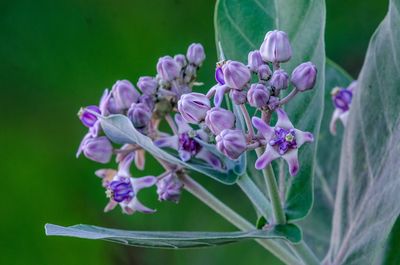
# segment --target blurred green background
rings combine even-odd
[[[216,55],[214,44],[213,19],[214,1],[150,0],[131,1],[123,0],[106,1],[76,0],[65,1],[39,0],[34,1],[22,0],[0,2],[0,72],[1,88],[0,105],[2,122],[0,130],[1,166],[0,264],[59,264],[138,264],[142,265],[165,264],[281,264],[253,241],[210,249],[179,251],[130,248],[110,243],[66,238],[45,237],[43,227],[46,222],[67,225],[83,223],[140,230],[233,230],[232,226],[197,201],[189,194],[185,193],[179,205],[168,203],[158,203],[152,190],[142,193],[143,201],[159,210],[155,215],[137,214],[133,216],[122,215],[119,209],[107,214],[102,211],[107,201],[99,180],[92,174],[100,166],[83,158],[75,160],[75,152],[85,130],[75,115],[80,106],[96,103],[105,87],[111,87],[115,80],[127,78],[135,83],[140,75],[154,75],[157,58],[166,54],[184,53],[191,42],[201,42],[206,49],[207,59],[200,74],[200,80],[206,83],[205,89],[213,83],[213,74]],[[370,36],[386,12],[386,1],[358,0],[327,0],[327,55],[355,76],[359,72]],[[234,207],[250,218],[255,218],[246,200],[235,187],[226,187],[200,176],[199,181]],[[157,165],[148,157],[148,164]],[[151,173],[160,173],[161,169],[157,168]],[[149,172],[140,172],[135,175],[143,175]]]

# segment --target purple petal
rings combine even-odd
[[[134,159],[134,153],[130,153],[124,157],[120,162],[118,166],[118,175],[124,176],[126,177],[130,177],[130,167]]]
[[[157,178],[153,176],[147,176],[145,177],[137,178],[133,178],[132,181],[132,183],[135,194],[137,194],[141,189],[146,188],[153,186],[157,182]]]
[[[342,113],[343,112],[339,109],[335,109],[335,111],[334,111],[331,119],[329,129],[330,127],[330,131],[332,135],[336,135],[336,125],[337,121]]]
[[[90,138],[91,137],[91,133],[90,132],[86,134],[82,140],[80,144],[76,154],[76,158],[78,158],[82,152],[86,142],[86,140]]]
[[[110,200],[108,204],[105,206],[104,211],[104,212],[108,212],[114,209],[118,204],[118,203],[112,200]]]
[[[210,99],[211,98],[215,95],[217,87],[219,87],[219,84],[214,85],[211,89],[210,88],[206,95],[206,97]]]
[[[280,157],[280,155],[276,152],[274,148],[269,145],[267,145],[265,152],[257,159],[255,164],[255,168],[259,170],[263,169],[267,166],[274,160]]]
[[[273,128],[268,125],[261,119],[257,117],[253,117],[252,120],[252,122],[254,126],[263,136],[267,141],[271,139],[271,138],[274,134],[275,133]]]
[[[218,157],[213,154],[205,149],[204,147],[202,150],[200,150],[196,157],[202,160],[203,160],[212,166],[213,168],[218,169],[222,169],[222,164]]]
[[[156,146],[162,148],[167,147],[174,148],[172,149],[178,150],[178,136],[176,135],[167,137],[160,138],[155,140],[154,143]]]
[[[291,122],[288,117],[286,113],[283,109],[277,109],[276,111],[278,116],[278,120],[276,124],[277,127],[281,127],[287,129],[295,128]]]
[[[131,214],[135,212],[136,211],[143,213],[149,214],[157,212],[156,211],[156,210],[149,208],[145,206],[135,197],[132,201],[128,207],[124,207],[124,211],[125,209],[126,213]]]
[[[221,104],[223,99],[224,99],[224,95],[228,90],[229,92],[229,87],[225,85],[221,86],[219,86],[216,88],[216,92],[214,98],[214,104],[216,107],[220,107]]]
[[[145,165],[145,153],[143,149],[138,149],[140,150],[136,150],[135,155],[135,164],[138,169],[143,170]]]
[[[304,143],[309,142],[313,142],[314,140],[313,134],[309,132],[304,132],[297,129],[294,129],[295,133],[297,148],[300,148]]]
[[[175,121],[177,125],[178,129],[178,133],[186,133],[192,130],[192,129],[183,118],[182,115],[178,114],[176,114],[175,117]]]
[[[281,157],[288,163],[289,171],[289,172],[291,176],[295,176],[298,173],[299,169],[298,153],[298,149],[292,149],[290,150]]]
[[[180,149],[179,151],[179,155],[182,161],[186,162],[187,161],[191,159],[191,152],[190,152]]]

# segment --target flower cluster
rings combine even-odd
[[[265,168],[275,159],[282,158],[288,162],[290,175],[295,176],[299,169],[298,150],[304,143],[313,141],[313,134],[295,129],[283,108],[296,94],[312,89],[316,83],[317,69],[311,62],[302,63],[289,74],[280,66],[291,59],[292,49],[286,33],[276,30],[267,33],[260,49],[249,53],[247,65],[237,61],[225,60],[218,62],[215,73],[216,84],[205,95],[191,90],[197,84],[197,72],[205,58],[204,48],[199,44],[190,45],[185,55],[166,56],[159,59],[156,67],[157,75],[140,77],[136,85],[138,89],[128,80],[117,81],[111,90],[106,89],[98,104],[85,107],[80,110],[79,117],[88,130],[79,147],[77,157],[82,153],[88,158],[100,163],[109,163],[115,154],[118,170],[102,169],[95,173],[101,178],[110,201],[105,210],[109,211],[119,204],[124,213],[131,214],[135,212],[152,213],[156,211],[143,205],[138,199],[137,195],[141,189],[156,186],[159,200],[178,202],[184,185],[182,179],[187,173],[182,166],[169,163],[159,158],[156,158],[166,171],[160,175],[137,178],[131,176],[131,164],[135,163],[137,170],[144,170],[145,153],[139,144],[126,144],[116,147],[104,133],[101,126],[101,117],[117,114],[126,115],[138,132],[149,137],[158,148],[167,148],[184,162],[204,163],[203,167],[209,167],[215,170],[225,170],[226,166],[220,158],[223,155],[233,160],[238,159],[243,153],[257,148],[264,151],[255,162],[255,168],[260,170]],[[250,117],[248,108],[254,108],[262,117]],[[170,128],[170,133],[160,131],[160,125],[164,121]],[[274,127],[269,124],[273,113],[277,114],[278,121]],[[227,106],[233,106],[235,113],[223,104],[223,98],[231,99]],[[246,124],[246,129],[238,126],[238,120],[243,118]],[[289,88],[293,89],[285,97],[281,97],[281,92]]]
[[[275,30],[267,33],[259,50],[251,51],[248,55],[248,61],[247,65],[237,61],[224,60],[217,63],[215,77],[217,84],[210,89],[206,95],[198,93],[190,93],[182,96],[178,103],[178,109],[185,121],[207,128],[215,139],[217,149],[222,153],[232,159],[237,159],[246,151],[258,148],[265,148],[264,154],[258,158],[255,165],[256,169],[262,169],[269,165],[271,161],[280,157],[286,160],[289,166],[290,175],[296,175],[299,169],[297,151],[303,143],[313,141],[313,134],[295,129],[282,107],[290,101],[296,94],[312,89],[316,82],[317,70],[314,64],[310,62],[305,62],[297,66],[290,76],[280,65],[290,60],[292,55],[291,45],[285,32]],[[247,132],[236,127],[236,118],[233,112],[222,107],[223,100],[228,94],[231,102],[239,109],[247,123]],[[250,106],[261,112],[261,118],[255,117],[251,119],[248,110]],[[274,128],[269,125],[271,114],[277,112],[278,121]],[[281,98],[281,92],[291,86],[294,88],[286,97]],[[211,106],[210,98],[213,98],[214,106]],[[259,131],[255,134],[253,126]]]
[[[128,80],[117,81],[110,90],[106,89],[103,94],[98,105],[92,105],[81,109],[78,115],[83,124],[88,130],[79,147],[77,157],[81,154],[94,161],[105,164],[111,161],[115,153],[118,170],[108,169],[97,170],[96,175],[102,178],[103,185],[110,200],[104,211],[109,211],[119,204],[124,213],[131,214],[137,211],[145,213],[155,212],[138,201],[137,195],[140,189],[157,186],[157,193],[160,201],[168,200],[178,202],[183,185],[179,177],[185,174],[184,169],[163,162],[166,172],[157,177],[151,176],[139,178],[132,177],[130,170],[133,161],[138,170],[143,170],[145,162],[145,152],[138,144],[127,144],[117,147],[106,136],[102,130],[99,117],[117,114],[125,115],[139,132],[153,139],[155,143],[161,146],[168,146],[177,150],[182,160],[186,161],[195,157],[217,167],[222,167],[221,163],[217,157],[204,149],[200,145],[195,139],[207,140],[207,135],[200,129],[195,131],[183,121],[178,113],[175,118],[175,123],[171,117],[171,112],[176,112],[179,99],[185,94],[190,93],[193,87],[200,84],[196,81],[198,71],[205,59],[204,49],[201,44],[191,44],[188,49],[186,55],[180,54],[173,56],[164,56],[159,59],[156,67],[157,75],[140,77],[137,82],[136,87]],[[167,121],[175,134],[171,136],[159,130],[159,125],[162,120]]]
[[[331,95],[332,95],[332,99],[335,109],[332,116],[330,124],[330,130],[333,135],[337,134],[336,133],[336,124],[338,120],[341,120],[344,126],[346,126],[347,121],[352,100],[353,96],[356,91],[357,87],[357,81],[353,81],[347,88],[336,87],[332,90]]]

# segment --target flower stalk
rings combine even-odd
[[[193,179],[186,175],[181,178],[181,179],[184,184],[184,188],[193,195],[216,212],[218,214],[241,230],[244,231],[255,229],[253,225],[222,202],[202,186]],[[256,240],[257,242],[272,253],[286,264],[295,265],[301,265],[302,263],[285,247],[281,244],[276,241],[270,240]]]

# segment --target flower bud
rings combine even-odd
[[[205,54],[203,46],[200,44],[192,43],[189,47],[186,54],[188,61],[192,64],[197,65],[195,66],[200,66],[205,59]]]
[[[270,97],[268,103],[268,107],[270,110],[274,110],[278,108],[279,107],[279,103],[280,101],[279,97],[271,96]]]
[[[175,62],[182,68],[186,66],[187,65],[187,61],[185,56],[182,54],[177,54],[179,55],[175,55],[174,58]]]
[[[107,137],[103,136],[99,137],[93,138],[88,138],[84,141],[82,146],[82,150],[84,154],[87,158],[100,163],[107,163],[110,161],[112,154],[113,148],[110,142]]]
[[[176,203],[180,202],[179,201],[183,185],[182,181],[178,178],[176,174],[172,173],[171,173],[161,179],[156,183],[157,189],[158,199],[161,201],[172,201]]]
[[[146,128],[150,121],[152,113],[151,112],[147,106],[143,103],[139,103],[135,104],[131,104],[133,105],[129,108],[127,115],[128,117],[132,122],[133,124],[136,129],[142,129]]]
[[[306,62],[301,64],[294,69],[292,73],[291,80],[292,84],[300,91],[305,91],[313,88],[316,82],[317,70],[314,64],[310,62]]]
[[[269,31],[266,35],[264,40],[260,48],[260,52],[262,57],[264,61],[268,62],[277,63],[285,62],[289,61],[292,55],[292,51],[291,46],[286,33],[282,31],[275,30],[273,31]]]
[[[234,61],[227,61],[222,67],[222,69],[224,77],[225,84],[234,89],[242,90],[250,80],[251,76],[251,74],[249,70],[245,65],[240,62]]]
[[[97,118],[94,114],[88,111],[89,110],[96,113],[101,114],[99,107],[92,105],[83,109],[82,108],[78,114],[80,119],[84,126],[90,128],[93,126],[94,126],[98,119]]]
[[[269,80],[272,74],[272,72],[268,65],[266,64],[261,65],[258,69],[258,76],[260,80]]]
[[[248,55],[248,66],[251,71],[256,72],[257,72],[259,67],[264,63],[261,56],[260,52],[257,50],[253,51],[251,51]]]
[[[187,122],[197,124],[202,121],[205,117],[207,112],[210,108],[210,102],[208,98],[204,95],[200,93],[196,93],[183,94],[178,102],[178,109],[182,116]]]
[[[226,129],[230,129],[234,127],[235,122],[235,118],[234,114],[230,111],[222,108],[216,107],[213,108],[209,110],[208,109],[205,119],[205,123],[210,130],[211,130],[214,135],[218,135],[222,130]]]
[[[247,99],[249,103],[252,107],[261,108],[266,108],[270,97],[270,94],[267,88],[262,84],[258,83],[259,84],[252,84],[249,90],[247,95]]]
[[[217,148],[219,151],[227,156],[232,159],[237,159],[246,149],[247,144],[246,142],[246,138],[244,134],[241,130],[235,129],[236,130],[228,129],[224,129],[216,138],[216,144]]]
[[[138,92],[131,83],[127,80],[120,80],[115,83],[112,89],[112,95],[114,99],[115,103],[115,107],[120,111],[126,109],[128,109],[132,104],[137,102],[139,98],[140,94]]]
[[[178,64],[173,58],[169,56],[164,56],[166,57],[162,57],[158,60],[157,67],[157,72],[160,77],[165,81],[169,82],[175,79],[179,76],[180,72],[180,68]]]
[[[139,99],[139,103],[142,103],[147,106],[150,111],[152,111],[154,109],[155,103],[155,97],[152,95],[148,95],[144,94],[142,95],[141,95]]]
[[[229,95],[234,104],[238,105],[245,104],[247,101],[247,92],[244,90],[238,90],[235,89],[231,90]]]
[[[151,95],[155,94],[158,87],[158,83],[155,78],[148,76],[143,76],[145,77],[140,77],[137,83],[138,88],[140,89],[142,93],[147,95]]]
[[[288,75],[284,70],[280,69],[274,71],[270,81],[270,85],[274,88],[279,91],[288,87],[289,80],[289,76]]]

